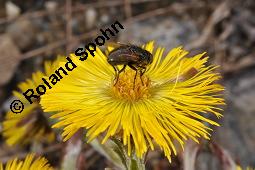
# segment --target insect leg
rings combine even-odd
[[[134,77],[133,90],[135,86],[135,82],[137,74],[137,68],[135,68],[132,64],[128,64],[128,66],[132,69],[136,71],[135,77]]]
[[[125,69],[127,65],[122,66],[124,67],[119,71],[119,74],[124,71],[125,71]]]
[[[125,70],[126,66],[125,64],[121,70],[118,70],[118,67],[115,67],[113,66],[116,72],[116,75],[114,81],[116,78],[116,82],[114,83],[114,87],[117,83],[119,78],[119,74]]]
[[[114,83],[114,86],[117,84],[119,78],[119,71],[118,68],[114,66],[112,66],[114,68],[114,71],[115,71],[115,78],[114,78],[115,83]],[[115,81],[116,80],[116,81]]]
[[[116,68],[114,67],[116,66],[112,66],[115,72],[115,77],[114,81],[116,79],[117,73],[118,72]]]
[[[140,69],[140,79],[142,83],[143,86],[144,84],[142,78],[142,77],[146,70],[146,67],[142,67],[144,68]]]

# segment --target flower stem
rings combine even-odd
[[[116,145],[117,146],[114,150],[118,155],[122,161],[122,162],[127,170],[145,170],[145,168],[144,159],[142,159],[138,158],[134,152],[129,156],[128,156],[126,148],[121,141],[115,138],[112,138],[112,140]]]

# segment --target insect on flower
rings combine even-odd
[[[136,71],[136,73],[134,79],[134,84],[135,86],[136,75],[137,77],[137,73],[139,70],[140,78],[143,85],[142,77],[146,70],[146,66],[147,66],[152,63],[153,59],[153,55],[150,52],[135,45],[129,45],[117,43],[110,43],[111,46],[115,46],[116,47],[114,50],[109,53],[108,58],[107,60],[110,65],[112,65],[115,71],[115,77],[114,81],[115,81],[114,85],[116,85],[118,81],[119,77],[119,74],[125,70],[126,66],[128,66],[132,69]],[[119,70],[117,66],[118,65],[123,65],[123,67]]]

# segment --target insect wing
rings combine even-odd
[[[106,52],[108,54],[113,50],[122,46],[125,46],[125,44],[121,44],[120,42],[106,42],[105,45],[107,47]]]

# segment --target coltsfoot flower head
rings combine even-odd
[[[236,170],[255,170],[254,168],[250,167],[246,167],[246,169],[241,167],[242,166],[237,165],[236,168]]]
[[[53,127],[64,127],[64,133],[62,134],[65,140],[69,139],[78,129],[82,128],[87,129],[88,142],[92,140],[100,135],[103,136],[102,144],[112,136],[120,138],[127,147],[129,156],[133,150],[139,158],[150,148],[154,149],[155,145],[159,145],[169,160],[172,153],[176,154],[175,139],[182,147],[186,139],[190,138],[198,142],[198,138],[203,137],[209,139],[211,129],[204,124],[206,122],[210,124],[218,126],[217,123],[205,117],[208,113],[214,114],[218,117],[221,117],[219,105],[223,105],[224,101],[220,93],[224,88],[215,82],[220,79],[220,75],[214,72],[217,66],[206,66],[208,57],[204,57],[205,53],[188,58],[186,56],[188,52],[179,47],[172,50],[163,58],[163,48],[154,49],[154,42],[150,42],[143,47],[153,55],[153,62],[147,68],[147,70],[141,78],[137,78],[134,86],[134,78],[135,72],[131,69],[127,68],[125,72],[121,73],[118,81],[114,86],[114,71],[111,65],[107,61],[107,56],[97,49],[95,57],[89,56],[86,61],[80,61],[76,56],[72,56],[72,60],[77,66],[61,83],[57,84],[43,95],[40,102],[44,110],[58,112],[51,117],[60,119]]]
[[[35,159],[35,154],[30,154],[28,155],[27,155],[24,161],[19,160],[16,158],[13,160],[8,161],[5,167],[4,167],[2,163],[0,161],[0,170],[53,170],[53,168],[49,165],[47,160],[43,157],[38,157],[40,158]]]
[[[11,111],[7,112],[5,119],[3,123],[3,135],[6,139],[6,143],[9,145],[21,144],[25,144],[33,140],[42,141],[46,141],[50,142],[54,140],[55,136],[54,132],[53,132],[48,124],[47,119],[40,111],[40,106],[38,102],[35,102],[31,104],[28,102],[22,94],[28,89],[35,89],[38,85],[42,83],[42,79],[44,76],[48,76],[56,69],[60,62],[66,59],[63,57],[58,57],[54,62],[46,61],[44,67],[44,72],[38,71],[32,74],[31,79],[27,79],[25,82],[19,83],[18,87],[20,92],[14,91],[14,96],[21,100],[25,104],[25,108],[21,114],[15,114]]]

